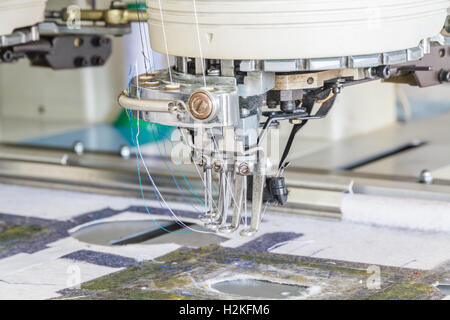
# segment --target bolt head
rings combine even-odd
[[[188,103],[190,112],[192,116],[196,119],[200,120],[204,120],[208,118],[212,114],[213,110],[213,103],[210,97],[207,93],[203,92],[196,92],[191,95]]]
[[[200,167],[202,167],[206,165],[206,162],[204,158],[202,157],[196,160],[196,164]]]
[[[210,76],[219,76],[220,74],[220,69],[210,68],[212,69],[207,70],[207,74]]]
[[[250,173],[250,169],[248,165],[246,164],[241,164],[238,169],[239,173],[240,174],[244,176],[248,175]]]
[[[213,169],[217,172],[221,171],[222,169],[222,165],[219,161],[215,161],[213,167]]]
[[[441,70],[438,75],[440,83],[441,82],[450,82],[450,70]]]

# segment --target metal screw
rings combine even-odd
[[[384,79],[388,79],[391,75],[391,70],[389,66],[379,66],[377,67],[369,68],[369,72],[372,77],[378,77]]]
[[[314,82],[314,78],[312,77],[310,77],[307,79],[307,83],[310,85],[312,85]]]
[[[450,72],[442,69],[439,73],[438,78],[439,76],[439,81],[442,82],[450,82]]]
[[[73,149],[76,154],[78,155],[82,155],[84,152],[84,144],[80,141],[75,141],[73,145]]]
[[[213,111],[213,103],[211,99],[207,93],[203,92],[196,92],[191,95],[191,96],[189,100],[189,108],[190,112],[194,118],[201,120],[205,120],[206,119],[210,116]]]
[[[178,111],[181,112],[186,112],[186,105],[184,103],[180,102],[177,103]]]
[[[168,110],[170,113],[174,113],[178,111],[178,107],[177,105],[173,103],[169,103]]]
[[[238,169],[238,172],[242,175],[246,176],[247,175],[250,173],[250,169],[248,165],[245,163],[242,164],[241,163]]]
[[[204,158],[202,157],[198,159],[197,160],[196,162],[199,167],[204,167],[206,164],[206,162]]]
[[[222,170],[222,163],[221,165],[220,161],[215,161],[213,167],[213,169],[217,172],[218,172]]]
[[[303,121],[299,119],[291,119],[288,121],[292,124],[297,125],[295,124],[299,124]]]
[[[207,75],[210,76],[220,76],[220,69],[210,68],[212,69],[208,69],[207,71]]]
[[[83,57],[79,57],[75,58],[74,62],[74,66],[77,67],[85,67],[89,65],[89,64],[88,60]]]
[[[422,170],[420,174],[420,182],[423,183],[428,184],[432,184],[434,179],[432,174],[429,170],[425,169],[426,170]]]
[[[131,149],[126,145],[122,145],[120,148],[120,153],[121,157],[125,159],[129,159],[131,154]]]
[[[93,56],[91,59],[91,64],[94,66],[100,66],[104,64],[105,62],[105,60],[100,56]]]
[[[14,59],[14,55],[12,51],[11,50],[7,50],[2,53],[1,60],[5,62],[12,62]]]

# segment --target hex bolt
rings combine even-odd
[[[432,184],[434,179],[433,175],[432,174],[429,170],[425,169],[421,171],[420,174],[419,178],[421,183],[430,184]]]

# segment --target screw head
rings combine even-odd
[[[240,174],[244,176],[248,175],[250,173],[250,169],[248,165],[245,163],[241,164],[238,168],[239,175]]]
[[[204,120],[208,118],[212,114],[213,110],[213,102],[210,97],[206,92],[196,92],[191,95],[188,103],[190,112],[192,116],[196,119],[200,120]]]
[[[196,164],[200,167],[202,167],[206,165],[206,162],[204,158],[202,157],[196,160]]]
[[[448,70],[444,70],[442,69],[439,73],[438,75],[440,83],[441,82],[450,82],[450,71]]]
[[[220,76],[220,69],[210,68],[212,69],[207,70],[207,75],[210,76]]]
[[[422,170],[420,174],[420,182],[428,184],[432,184],[434,179],[434,178],[431,172],[430,171],[425,169],[426,170]]]
[[[213,167],[214,171],[218,172],[222,170],[222,165],[220,161],[215,161]]]

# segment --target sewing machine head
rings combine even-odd
[[[258,230],[264,205],[282,205],[286,203],[288,194],[282,175],[290,149],[296,134],[308,121],[326,117],[340,91],[347,86],[378,79],[407,82],[421,86],[435,85],[449,80],[450,60],[446,51],[449,39],[445,30],[441,32],[450,2],[439,0],[412,5],[410,1],[336,1],[332,2],[308,1],[232,1],[148,0],[148,19],[152,49],[176,57],[176,64],[168,70],[152,70],[150,57],[148,72],[133,78],[129,90],[121,94],[119,103],[139,119],[180,128],[182,141],[190,148],[192,164],[201,170],[205,187],[205,212],[201,218],[208,229],[229,232],[237,230],[246,208],[247,198],[252,202],[251,225],[241,231],[242,235],[252,235]],[[293,125],[291,134],[287,141],[278,141],[285,144],[285,149],[276,166],[271,166],[264,143],[268,133],[283,120],[287,120]],[[214,174],[218,177],[219,190],[217,200],[213,196]],[[226,222],[229,211],[233,211],[231,223]]]
[[[133,78],[128,89],[119,96],[119,104],[141,120],[179,128],[179,137],[188,151],[188,158],[201,174],[205,188],[204,212],[201,217],[209,230],[227,232],[236,231],[247,210],[247,198],[252,203],[251,225],[240,232],[244,235],[253,235],[258,229],[266,205],[284,205],[289,197],[283,176],[290,149],[299,130],[309,121],[323,118],[328,114],[340,92],[347,86],[378,80],[407,83],[424,87],[450,81],[450,41],[447,14],[448,0],[417,1],[403,0],[378,1],[374,0],[359,1],[339,0],[332,1],[256,0],[147,0],[148,12],[128,10],[115,0],[109,10],[81,10],[72,14],[70,10],[47,12],[45,22],[43,11],[45,0],[34,0],[34,8],[24,8],[23,17],[32,15],[33,19],[6,21],[7,10],[0,10],[0,42],[1,59],[6,63],[26,55],[33,64],[59,69],[104,65],[111,52],[111,45],[105,35],[126,35],[131,21],[148,21],[152,49],[167,55],[167,63],[171,65],[171,57],[175,57],[174,65],[165,70],[155,70],[150,49],[144,48],[146,72]],[[283,120],[292,123],[292,131],[286,141],[269,138]],[[74,30],[70,27],[74,17],[96,23]],[[279,144],[285,148],[280,157],[273,154]],[[228,212],[232,212],[231,224],[227,220]],[[217,180],[217,198],[213,187]]]

